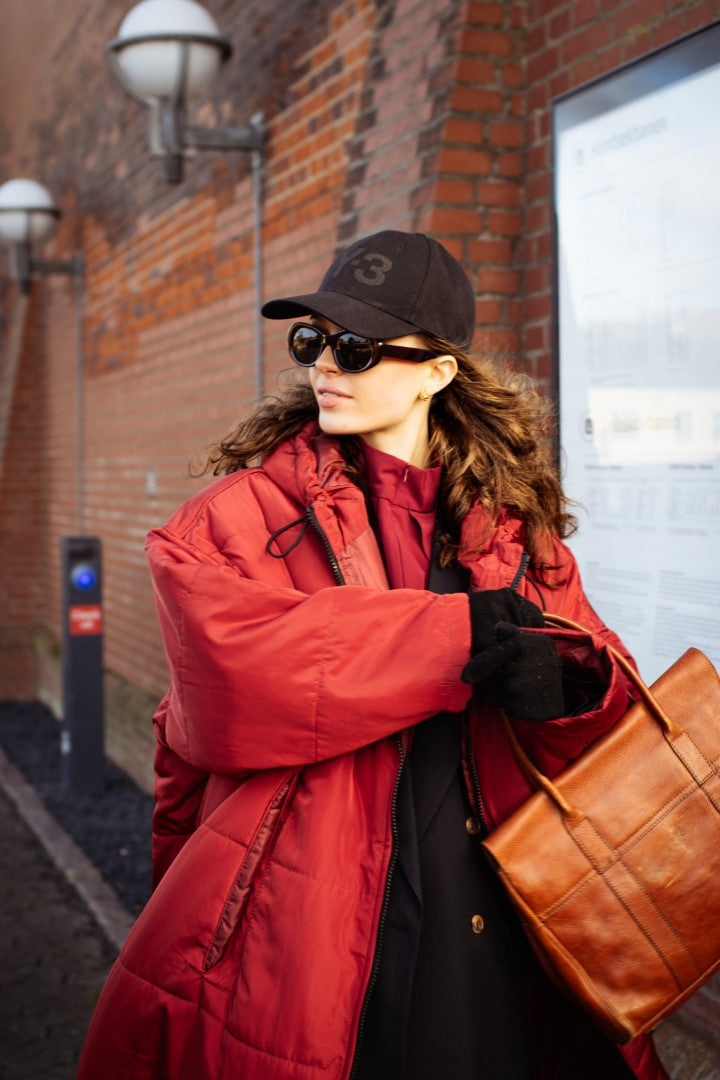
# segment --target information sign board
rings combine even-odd
[[[720,197],[720,22],[553,103],[557,392],[560,421],[560,462],[566,494],[581,504],[579,534],[571,541],[589,597],[607,624],[617,631],[635,655],[645,681],[652,681],[690,644],[702,649],[720,666]]]

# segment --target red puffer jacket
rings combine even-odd
[[[279,448],[263,466],[225,477],[188,502],[165,527],[150,534],[147,547],[173,683],[155,718],[158,747],[154,835],[157,887],[111,972],[90,1026],[78,1079],[347,1080],[351,1070],[360,1017],[371,972],[392,846],[392,800],[410,727],[440,711],[466,709],[471,691],[458,677],[471,652],[467,596],[390,589],[360,491],[344,477],[337,446],[312,428]],[[524,743],[539,764],[553,773],[620,717],[628,700],[624,681],[608,651],[581,634],[557,631],[558,645],[569,658],[601,671],[608,687],[602,706],[590,713],[523,728]],[[472,706],[471,745],[487,819],[497,823],[529,794],[491,709]],[[510,586],[523,566],[523,525],[508,513],[478,556],[468,560],[474,589]],[[556,556],[563,566],[564,584],[552,593],[552,609],[588,625],[617,645],[583,596],[573,558],[558,541]],[[647,1040],[639,1040],[629,1050],[637,1076],[650,1080],[665,1076]],[[480,509],[469,514],[463,534],[470,548],[485,526]],[[532,585],[523,579],[518,591],[537,601]]]

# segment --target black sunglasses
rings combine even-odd
[[[288,331],[288,347],[291,359],[299,366],[309,368],[314,366],[326,346],[330,346],[337,367],[345,373],[359,373],[374,367],[385,356],[412,362],[422,362],[441,354],[426,349],[406,347],[368,338],[345,330],[332,334],[326,334],[316,326],[306,323],[294,323]]]

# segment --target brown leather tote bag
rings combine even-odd
[[[692,647],[649,688],[620,653],[612,652],[635,687],[639,697],[618,724],[552,781],[537,770],[520,746],[508,719],[504,718],[516,756],[536,790],[529,800],[482,843],[515,905],[532,946],[551,979],[573,997],[611,1038],[620,1044],[652,1029],[692,994],[720,965],[720,679],[705,654]],[[561,616],[545,616],[549,623],[591,633]]]

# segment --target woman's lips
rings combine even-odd
[[[344,400],[351,400],[350,395],[331,387],[324,386],[316,388],[316,394],[319,405],[325,408],[332,408],[338,405]]]

